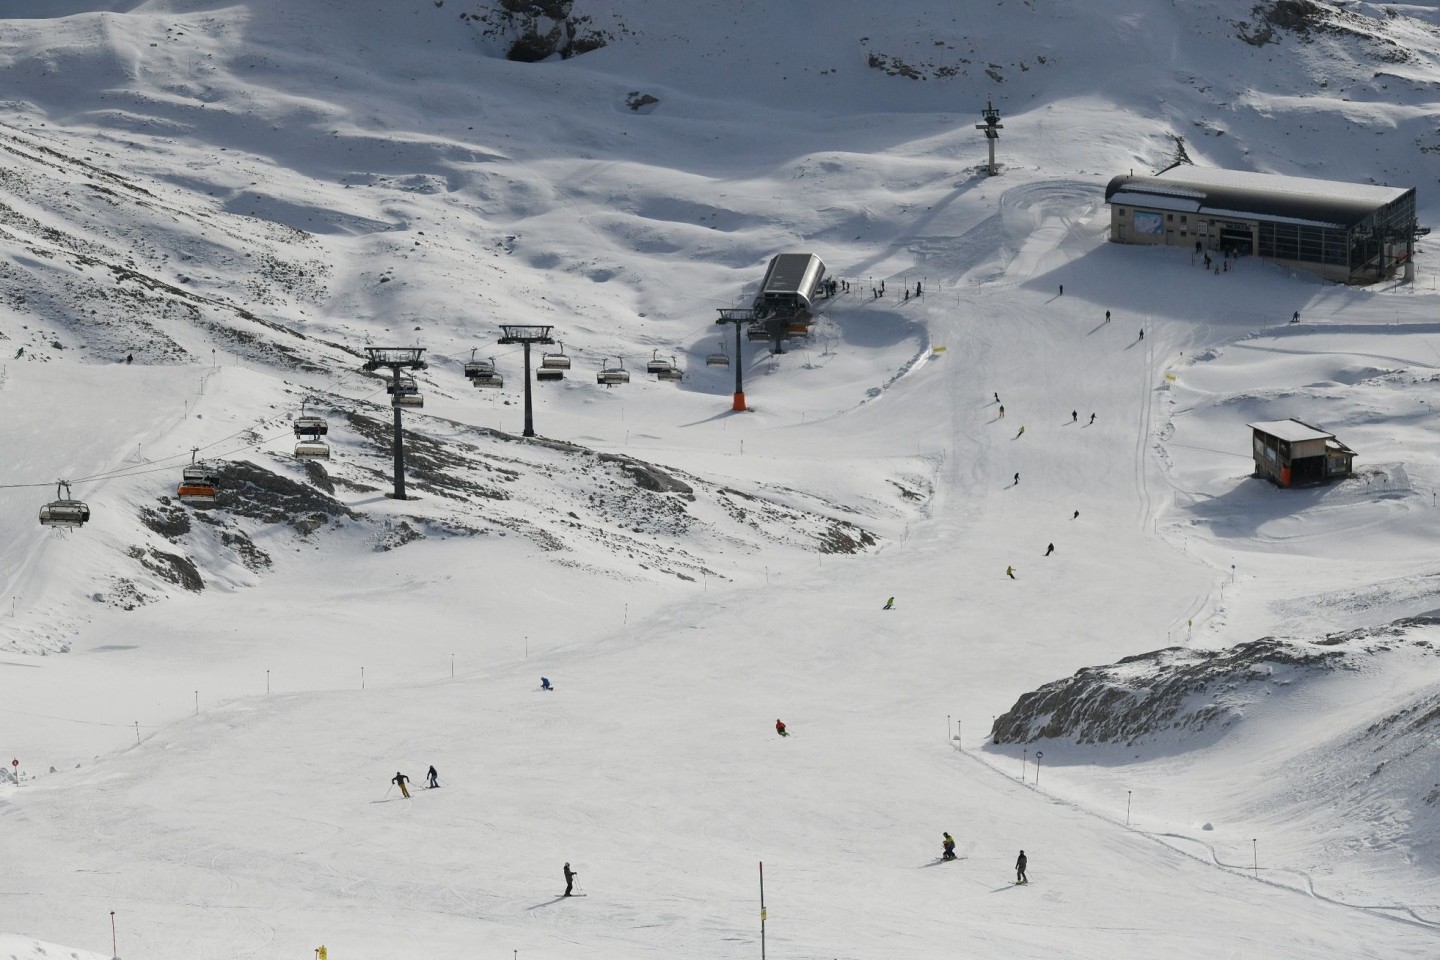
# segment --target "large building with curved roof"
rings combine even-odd
[[[1398,266],[1411,264],[1417,230],[1415,189],[1198,167],[1184,163],[1154,176],[1116,176],[1106,188],[1106,202],[1111,206],[1111,240],[1116,242],[1192,247],[1197,252],[1253,254],[1345,283],[1368,283],[1394,275]]]

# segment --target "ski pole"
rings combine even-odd
[[[388,798],[392,791],[393,793],[394,785],[393,782],[387,790],[386,794],[382,797],[382,801]]]

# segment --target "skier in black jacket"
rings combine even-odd
[[[1024,851],[1021,850],[1016,862],[1017,884],[1028,884],[1028,879],[1026,875],[1026,870],[1028,861]]]
[[[563,871],[566,883],[566,889],[563,896],[568,897],[572,896],[573,882],[578,873],[572,870],[569,863],[565,862]]]

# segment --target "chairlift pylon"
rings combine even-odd
[[[72,498],[69,482],[65,481],[57,481],[56,499],[42,506],[39,513],[39,520],[42,525],[61,528],[79,528],[90,519],[90,508],[83,502]]]

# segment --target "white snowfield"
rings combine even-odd
[[[1440,527],[1440,293],[1423,243],[1416,282],[1341,289],[1251,258],[1211,274],[1185,250],[1108,245],[1107,180],[1168,166],[1179,134],[1197,165],[1418,188],[1421,225],[1434,222],[1440,32],[1432,6],[1349,3],[1346,28],[1249,44],[1261,24],[1229,2],[1030,4],[575,2],[609,44],[579,57],[513,64],[493,3],[427,0],[0,0],[0,760],[20,778],[0,785],[0,960],[111,956],[140,960],[421,957],[630,960],[759,956],[763,860],[766,956],[793,958],[1416,958],[1440,956],[1440,800],[1430,713],[1440,689],[1439,631],[1422,619],[1362,670],[1257,676],[1253,707],[1224,730],[1163,733],[1132,745],[987,744],[991,722],[1022,694],[1077,669],[1168,646],[1223,647],[1269,635],[1308,639],[1434,612]],[[189,451],[315,482],[291,453],[290,421],[307,397],[330,420],[334,497],[352,511],[303,536],[287,523],[184,507],[188,534],[162,532]],[[814,251],[851,287],[780,357],[713,324],[716,308],[746,304],[773,254]],[[1353,481],[1285,492],[1251,477],[1249,424],[1297,417],[1358,451]],[[391,417],[381,383],[357,372],[365,345],[425,346],[424,408],[404,415],[419,444],[408,502],[390,500],[387,450],[361,432]],[[564,382],[534,385],[537,432],[583,449],[520,442],[521,354],[496,344],[499,323],[550,323],[576,363]],[[84,529],[55,534],[35,521],[63,478],[94,512]],[[644,492],[624,465],[589,451],[655,463],[694,494]],[[999,177],[981,175],[985,99],[1003,111]],[[474,347],[506,377],[503,391],[475,391],[460,374]],[[734,369],[705,366],[724,339],[753,411],[731,413]],[[203,591],[166,581],[164,553],[195,563]],[[657,352],[686,369],[678,385],[642,373]],[[607,390],[593,374],[619,357],[633,382]],[[855,553],[822,550],[838,529],[856,537]],[[561,899],[567,860],[584,899]],[[945,830],[963,859],[937,863]],[[1013,885],[1022,848],[1032,882]]]

